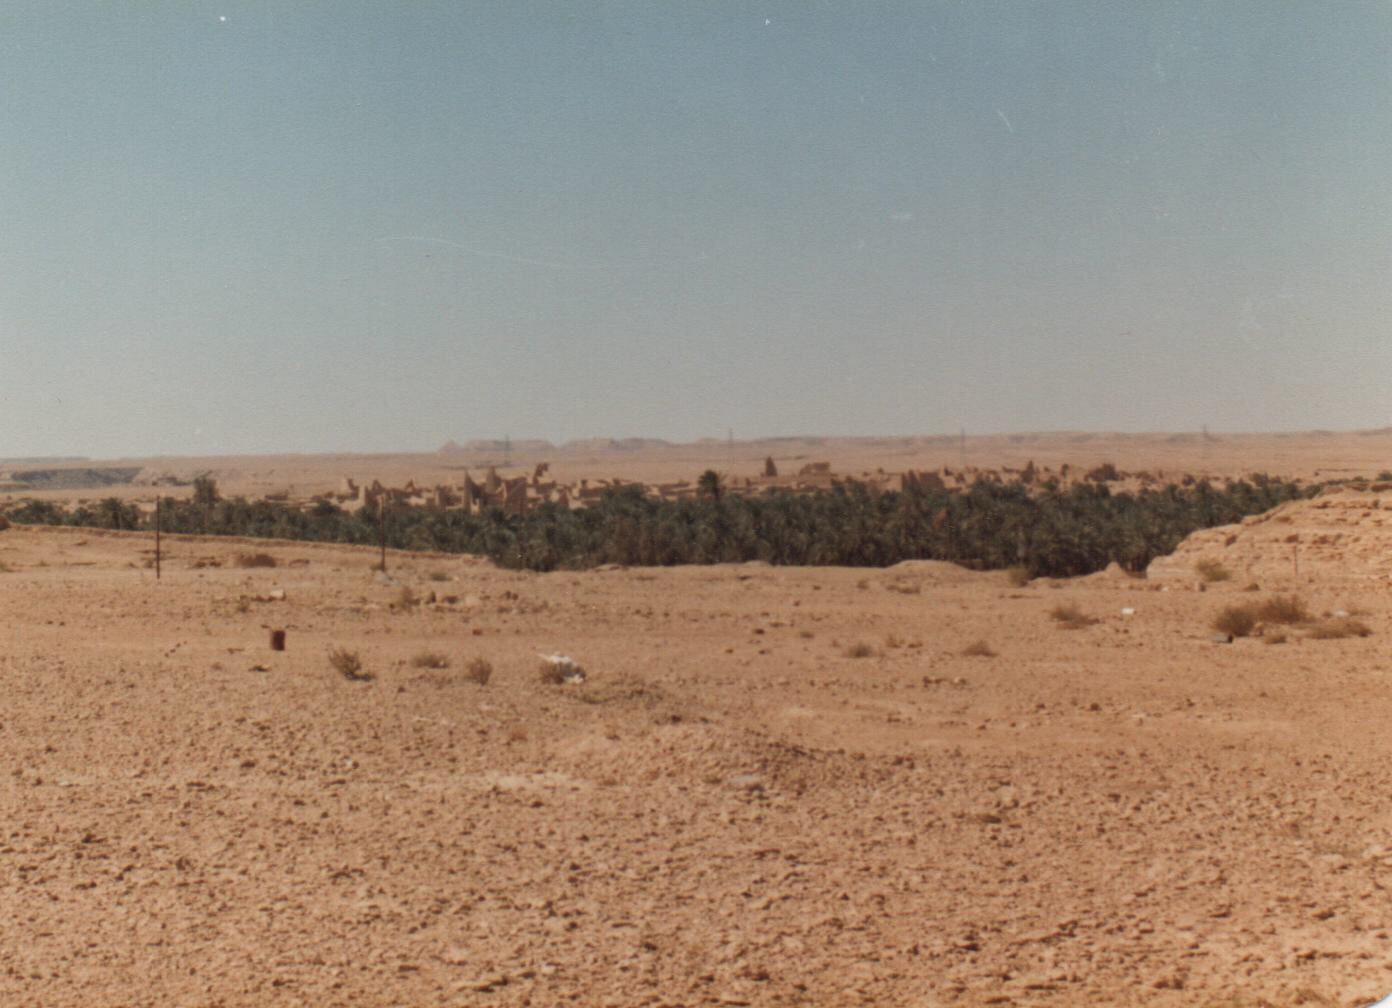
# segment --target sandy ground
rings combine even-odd
[[[1263,568],[1243,543],[1275,526],[1257,524],[1202,542],[1147,580],[1105,575],[1012,587],[1003,576],[920,562],[883,570],[700,567],[539,575],[501,572],[473,559],[390,554],[390,584],[369,570],[375,554],[351,548],[168,538],[162,581],[148,567],[148,536],[15,528],[0,533],[3,814],[0,904],[11,938],[0,952],[0,1003],[106,1005],[1357,1005],[1392,991],[1392,833],[1387,578],[1334,578],[1278,558]],[[1313,608],[1360,610],[1373,637],[1214,644],[1208,622],[1220,606],[1250,597],[1248,577],[1267,591],[1297,590]],[[583,686],[540,682],[538,652],[570,653],[590,671]],[[1238,577],[1198,592],[1188,559],[1230,549]],[[346,681],[325,657],[335,645],[357,652],[374,681]],[[1066,631],[1049,615],[1071,602],[1100,622]],[[1286,537],[1316,520],[1313,501],[1278,524]],[[268,551],[276,568],[238,568],[238,554]],[[486,686],[464,676],[473,657],[492,663]],[[444,670],[413,666],[428,651],[450,660]],[[269,650],[270,629],[287,629],[288,651]],[[978,640],[994,654],[963,655]]]

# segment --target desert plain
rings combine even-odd
[[[2,810],[0,904],[9,939],[0,951],[0,1003],[44,1005],[1199,1005],[1366,1005],[1392,990],[1392,661],[1392,488],[1370,479],[1189,540],[1139,578],[1115,570],[1073,579],[1028,581],[921,560],[882,569],[723,566],[524,573],[465,556],[389,552],[383,573],[371,548],[165,536],[157,580],[150,534],[16,526],[0,533]],[[1392,458],[1392,437],[1376,434],[1186,441],[969,444],[976,465],[1105,461],[1189,472],[1374,475]],[[1371,633],[1325,640],[1301,627],[1218,641],[1211,623],[1225,605],[1296,595],[1314,615],[1347,613]],[[344,459],[293,473],[294,459],[188,462],[314,486]],[[894,464],[888,448],[837,444],[839,468]],[[586,669],[584,682],[546,681],[540,656],[562,653]],[[665,459],[653,448],[653,478],[704,467],[700,453]],[[355,653],[363,672],[351,680],[329,662],[332,650]],[[1195,572],[1211,560],[1231,576],[1207,583]]]

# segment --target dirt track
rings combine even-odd
[[[1262,589],[1298,589],[1313,609],[1357,608],[1376,633],[1367,639],[1212,642],[1208,619],[1245,587],[1107,576],[1012,588],[1003,577],[926,563],[876,570],[721,567],[534,575],[498,572],[473,560],[393,557],[391,585],[373,578],[371,551],[275,544],[276,569],[236,568],[246,544],[175,540],[160,584],[146,566],[150,537],[13,529],[0,534],[0,600],[5,612],[0,750],[7,766],[0,894],[11,937],[0,957],[0,1001],[49,1005],[595,1005],[1362,1004],[1391,990],[1392,838],[1386,585],[1287,581],[1273,566]],[[540,683],[537,652],[574,654],[591,672],[583,687]],[[347,682],[325,660],[331,645],[358,651],[375,682]],[[1048,615],[1070,601],[1101,622],[1064,631]],[[463,666],[476,655],[493,663],[487,686],[465,680]],[[411,666],[426,650],[451,658],[445,671]],[[288,628],[289,651],[268,651],[270,627]],[[402,606],[402,587],[437,603]],[[961,655],[983,638],[995,657]]]

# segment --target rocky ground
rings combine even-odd
[[[0,740],[0,907],[11,937],[0,950],[0,1002],[54,1006],[147,1005],[1361,1005],[1392,991],[1392,754],[1387,579],[1326,576],[1312,560],[1297,574],[1283,553],[1264,567],[1231,531],[1210,536],[1146,580],[1117,574],[1023,585],[930,562],[877,570],[728,567],[534,574],[501,572],[472,559],[391,554],[387,577],[370,570],[376,554],[352,548],[168,539],[161,581],[150,567],[151,537],[15,527],[1,533]],[[1296,591],[1313,611],[1352,611],[1374,632],[1366,638],[1214,641],[1209,621],[1224,604]],[[589,673],[583,685],[542,681],[539,653],[571,654]],[[1227,551],[1235,576],[1200,588],[1191,561]],[[334,647],[356,653],[369,680],[348,680],[327,659]],[[1071,630],[1050,614],[1070,604],[1085,618]],[[1315,519],[1313,510],[1280,523],[1284,538]],[[469,678],[474,658],[492,666],[485,685]],[[238,566],[251,553],[269,553],[275,567]],[[270,630],[286,629],[288,650],[269,650]]]

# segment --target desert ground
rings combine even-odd
[[[1392,633],[1392,488],[1338,489],[1237,526],[1201,532],[1139,579],[1119,572],[1025,583],[927,561],[876,569],[722,566],[526,574],[460,556],[389,553],[384,574],[372,549],[168,536],[157,581],[151,535],[16,526],[0,532],[3,815],[0,904],[12,937],[0,955],[0,1003],[48,1005],[958,1005],[1360,1006],[1392,992],[1392,735],[1392,667],[1385,656]],[[1348,612],[1372,635],[1320,640],[1300,626],[1218,642],[1210,625],[1221,608],[1294,593],[1316,614]],[[1302,476],[1335,464],[1376,473],[1382,460],[1349,452],[1323,464],[1313,447],[1278,466],[1246,455],[1231,464]],[[583,684],[543,681],[541,654],[569,654],[588,672]],[[368,678],[348,679],[328,659],[334,648],[356,653]],[[1231,577],[1206,584],[1195,572],[1201,560],[1223,564]],[[1052,614],[1071,605],[1086,618],[1070,629]],[[1140,465],[1105,448],[1090,459]],[[274,629],[286,630],[287,650],[270,650]],[[260,553],[275,566],[241,566]]]

